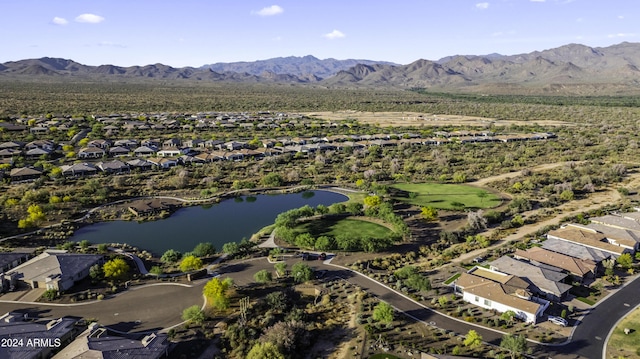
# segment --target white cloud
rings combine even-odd
[[[483,3],[478,3],[474,6],[477,8],[483,10],[488,8],[489,7],[489,3],[487,2],[481,2]]]
[[[103,22],[106,19],[103,17],[98,15],[86,13],[87,14],[82,14],[76,17],[75,20],[76,22],[85,23],[90,23],[95,24]]]
[[[634,33],[618,33],[616,34],[610,34],[606,37],[610,38],[614,38],[631,37],[635,37],[638,35]]]
[[[52,19],[52,23],[56,25],[67,25],[69,21],[64,18],[59,17],[55,17]]]
[[[624,19],[624,16],[622,15],[617,16],[618,19]]]
[[[258,11],[253,12],[251,12],[260,16],[272,16],[280,14],[284,12],[284,9],[278,5],[271,5],[273,6],[266,7]]]
[[[323,37],[324,37],[331,40],[341,38],[343,38],[347,36],[339,30],[334,30],[331,32],[323,35]]]

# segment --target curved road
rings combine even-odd
[[[66,305],[51,305],[46,303],[0,302],[0,314],[12,311],[30,312],[44,318],[58,318],[64,316],[75,316],[87,319],[95,319],[101,324],[120,331],[131,331],[135,332],[154,331],[170,327],[182,322],[181,315],[183,310],[191,305],[203,305],[202,289],[207,280],[202,280],[191,286],[168,283],[161,283],[138,287],[134,287],[114,297],[100,301],[96,301]]]
[[[618,319],[624,316],[637,305],[640,304],[640,280],[634,280],[602,301],[588,312],[583,312],[584,316],[577,326],[570,342],[562,345],[546,345],[530,343],[536,357],[600,359],[607,335]],[[460,334],[466,334],[469,330],[473,329],[480,333],[485,341],[498,346],[504,333],[500,331],[469,323],[452,318],[427,308],[396,291],[366,276],[346,268],[328,263],[309,261],[311,267],[328,271],[326,277],[336,276],[344,279],[394,306],[397,310],[425,323]],[[254,282],[253,274],[262,269],[273,270],[273,265],[265,260],[252,260],[248,262],[232,264],[219,270],[220,273],[233,278],[237,284],[244,285]],[[291,259],[289,265],[301,259]]]

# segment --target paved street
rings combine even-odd
[[[131,289],[114,298],[96,302],[79,303],[70,305],[49,305],[45,303],[24,303],[0,302],[0,313],[16,310],[31,312],[45,318],[54,318],[66,315],[97,319],[100,323],[118,330],[138,332],[156,330],[173,326],[180,323],[182,310],[190,306],[203,304],[202,289],[208,279],[201,279],[191,287],[173,283],[163,283]],[[535,346],[535,354],[544,354],[554,358],[581,358],[598,359],[602,357],[602,349],[609,331],[618,319],[622,317],[640,302],[640,281],[633,281],[587,313],[576,329],[571,342],[561,346]],[[464,335],[471,329],[478,331],[487,342],[498,345],[502,337],[503,333],[457,320],[428,309],[391,289],[367,277],[344,268],[317,261],[308,261],[309,266],[317,270],[327,270],[326,278],[340,277],[363,289],[394,306],[398,310],[426,323]],[[220,275],[232,277],[237,285],[244,285],[254,282],[253,274],[262,269],[273,270],[273,265],[264,258],[260,258],[226,265],[219,269]],[[301,258],[289,258],[287,262],[289,268]]]
[[[193,305],[202,305],[204,301],[202,291],[205,281],[201,281],[196,285],[189,287],[167,283],[134,288],[113,298],[101,301],[61,306],[56,306],[39,303],[32,304],[0,302],[0,313],[5,313],[14,310],[27,311],[45,318],[55,318],[63,316],[74,316],[97,319],[100,324],[111,327],[118,330],[139,332],[157,330],[175,325],[182,322],[181,315],[184,309]]]

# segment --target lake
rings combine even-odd
[[[159,255],[171,248],[183,253],[191,251],[199,242],[211,242],[219,251],[226,242],[238,242],[252,235],[265,226],[272,224],[279,213],[306,205],[314,207],[320,204],[328,206],[334,203],[346,201],[347,197],[341,194],[325,191],[310,191],[298,193],[288,194],[244,196],[226,200],[210,206],[198,206],[181,208],[166,219],[141,223],[134,221],[118,221],[98,223],[80,228],[69,240],[77,242],[87,240],[93,244],[106,243],[126,243]]]

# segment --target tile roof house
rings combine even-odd
[[[584,230],[574,227],[565,227],[555,230],[553,230],[547,233],[547,240],[554,239],[579,245],[598,251],[605,252],[612,256],[617,257],[626,252],[631,252],[628,248],[617,245],[611,244],[603,234],[594,231]]]
[[[612,226],[599,223],[591,223],[587,225],[577,224],[567,224],[565,228],[575,228],[586,231],[592,231],[603,235],[608,243],[626,248],[634,252],[640,248],[640,230],[636,229],[623,228],[616,226]]]
[[[109,148],[108,152],[110,156],[117,157],[124,156],[128,156],[128,155],[130,151],[128,148],[120,146],[115,146],[110,148]]]
[[[63,176],[67,176],[78,177],[93,175],[97,173],[97,169],[93,164],[87,163],[77,163],[72,165],[64,165],[60,166]]]
[[[604,259],[617,258],[618,255],[596,248],[555,238],[548,237],[545,241],[542,242],[542,248],[555,252],[565,254],[569,256],[586,260],[590,260],[598,264],[602,262]]]
[[[112,332],[106,328],[100,326],[96,323],[92,323],[87,330],[82,333],[72,342],[57,354],[54,358],[74,359],[87,358],[134,358],[155,359],[168,357],[171,347],[167,334],[153,333],[143,336],[131,334],[124,334]]]
[[[126,162],[130,167],[132,169],[137,169],[141,171],[151,170],[151,169],[153,165],[154,164],[144,159],[139,159],[137,158]]]
[[[535,264],[544,264],[558,268],[571,274],[577,279],[581,281],[586,278],[590,278],[594,276],[596,271],[596,264],[592,261],[583,260],[547,250],[540,247],[533,247],[525,251],[521,250],[515,250],[514,257],[518,259],[523,259]]]
[[[101,255],[83,254],[67,253],[63,251],[48,250],[11,270],[8,274],[16,274],[18,279],[24,282],[33,288],[40,288],[55,289],[61,291],[69,290],[76,282],[81,280],[88,276],[90,267],[100,262],[104,259]]]
[[[77,156],[79,158],[99,158],[104,157],[106,153],[104,149],[99,147],[95,147],[89,146],[91,147],[86,147],[79,150]]]
[[[550,300],[558,301],[563,299],[572,287],[571,285],[562,282],[568,275],[562,272],[553,270],[549,268],[539,267],[526,262],[517,260],[507,256],[503,256],[490,263],[490,269],[508,274],[514,275],[519,277],[531,284],[531,290],[538,295],[540,295]]]
[[[5,314],[0,317],[0,338],[9,339],[22,340],[22,345],[10,346],[0,346],[0,358],[49,358],[55,350],[68,342],[77,335],[77,328],[75,325],[77,318],[66,317],[48,320],[31,320],[27,321],[24,314],[15,312],[11,312]],[[39,339],[38,344],[33,341],[35,338]]]
[[[10,175],[12,182],[24,181],[36,179],[43,175],[43,171],[30,167],[22,167],[20,168],[14,168],[10,170]]]
[[[99,162],[96,166],[103,172],[113,174],[126,173],[130,172],[130,168],[128,164],[118,160],[114,160],[107,162]]]
[[[478,267],[474,267],[468,273],[462,273],[460,277],[454,282],[454,288],[457,293],[462,293],[463,300],[475,305],[488,309],[493,309],[499,312],[503,313],[507,311],[512,311],[516,313],[516,317],[528,323],[536,323],[538,319],[543,313],[550,303],[545,300],[532,298],[528,290],[529,284],[518,277]]]

